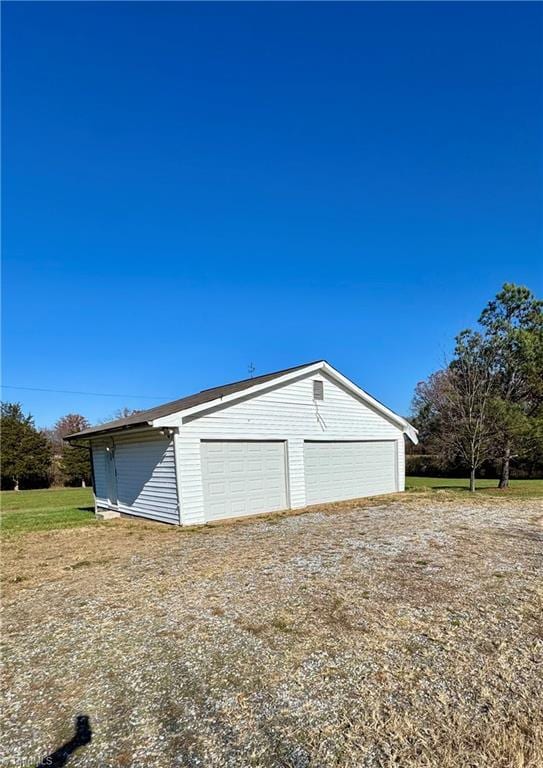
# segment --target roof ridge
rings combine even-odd
[[[201,390],[194,394],[201,394],[215,389],[219,389],[252,381],[256,381],[259,379],[288,373],[295,370],[311,366],[321,362],[326,362],[323,360],[317,360],[288,368],[262,374],[258,376],[253,376],[225,384],[212,387]]]
[[[105,432],[143,425],[149,420],[173,414],[178,410],[182,410],[211,401],[212,397],[205,397],[216,392],[216,397],[221,398],[226,395],[247,389],[254,383],[255,385],[273,380],[283,375],[321,363],[327,362],[323,360],[317,360],[296,366],[243,379],[209,388],[150,408],[135,412],[131,416],[106,422],[102,424],[92,426],[85,430],[66,436],[66,440],[89,437]]]

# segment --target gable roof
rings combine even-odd
[[[225,402],[234,401],[251,390],[257,392],[270,382],[282,379],[289,380],[299,372],[306,370],[310,372],[321,370],[344,385],[349,390],[387,418],[399,425],[413,442],[418,442],[417,430],[402,417],[396,414],[345,377],[325,361],[320,360],[220,386],[208,389],[156,407],[138,412],[127,417],[91,427],[63,438],[67,441],[89,438],[112,432],[117,432],[133,428],[149,426],[160,427],[167,426],[167,417],[178,413],[191,414]]]
[[[156,419],[160,418],[219,399],[225,396],[246,390],[256,385],[265,383],[284,375],[310,366],[315,363],[307,363],[301,365],[208,389],[184,397],[146,410],[139,411],[125,418],[118,419],[88,428],[80,432],[69,435],[63,439],[69,440],[97,435],[104,432],[115,431],[131,427],[143,426]]]

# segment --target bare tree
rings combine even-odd
[[[479,334],[464,330],[457,338],[454,358],[448,367],[434,374],[426,381],[417,386],[414,402],[414,408],[428,427],[427,440],[444,461],[460,461],[470,470],[470,491],[474,491],[476,472],[485,461],[494,455],[496,431],[493,421],[493,402],[494,374],[491,348],[487,347]]]
[[[126,406],[118,409],[111,414],[105,418],[101,419],[100,423],[105,423],[116,420],[127,418],[138,413],[138,409],[133,409]]]

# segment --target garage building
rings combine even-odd
[[[107,517],[123,513],[179,525],[196,525],[216,520],[304,507],[309,505],[395,492],[404,490],[404,435],[417,443],[417,432],[409,423],[354,384],[324,360],[210,389],[67,437],[72,444],[91,447],[96,514]]]

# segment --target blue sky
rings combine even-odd
[[[505,280],[522,283],[542,293],[543,5],[534,3],[300,3],[39,3],[3,3],[3,381],[8,385],[121,394],[103,397],[4,389],[4,399],[19,400],[44,427],[74,409],[97,421],[124,405],[142,408],[204,388],[245,377],[251,360],[259,374],[323,357],[396,411],[407,413],[415,384],[442,364],[456,332],[471,323]]]

